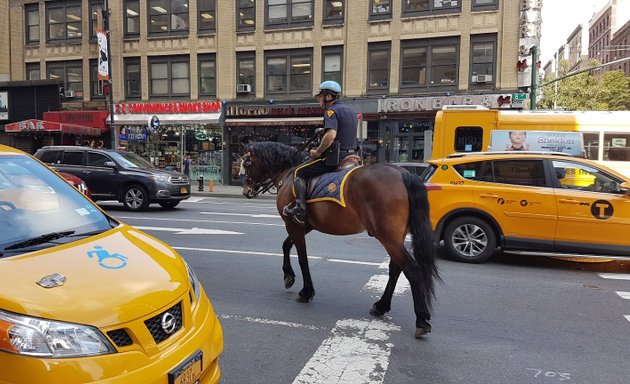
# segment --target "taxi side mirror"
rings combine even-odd
[[[629,196],[630,196],[630,182],[622,182],[620,185],[620,190],[624,195]]]

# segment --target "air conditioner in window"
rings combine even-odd
[[[69,90],[64,92],[64,96],[67,98],[74,98],[75,96],[75,92],[73,90]]]
[[[472,79],[471,79],[473,83],[484,83],[492,81],[492,75],[489,75],[485,74],[483,75],[472,75]]]
[[[250,93],[251,91],[251,85],[249,84],[237,84],[237,93]]]

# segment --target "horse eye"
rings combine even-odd
[[[246,168],[251,166],[251,164],[252,164],[250,159],[246,159],[248,160],[245,160],[243,164]]]

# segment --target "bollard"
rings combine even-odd
[[[203,176],[204,175],[200,175],[200,176],[197,180],[199,184],[198,185],[198,191],[204,191]]]
[[[209,192],[213,192],[214,186],[214,180],[212,179],[210,179],[209,184]]]

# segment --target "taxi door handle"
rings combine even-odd
[[[568,204],[579,204],[580,202],[580,201],[572,199],[559,199],[558,201],[559,203]]]
[[[494,194],[484,193],[485,194],[480,194],[480,197],[483,198],[491,198],[496,199],[500,197],[500,196]]]

